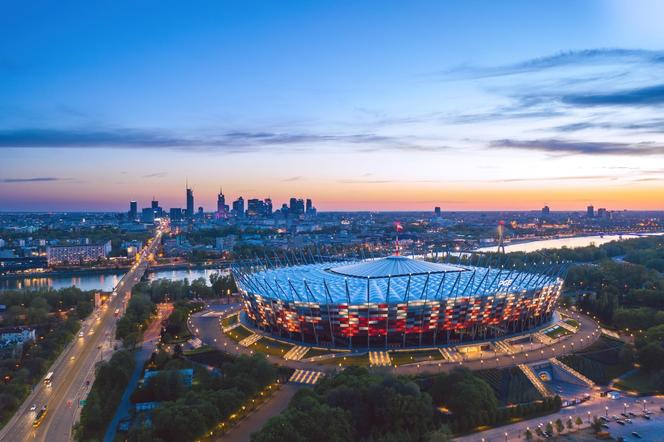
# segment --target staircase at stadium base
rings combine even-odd
[[[263,336],[259,334],[253,334],[239,341],[240,346],[248,347],[255,343],[259,341]]]
[[[287,360],[301,360],[309,350],[309,347],[299,346],[294,346],[294,347],[284,354],[283,358]]]
[[[462,357],[454,350],[453,350],[446,348],[439,348],[439,352],[440,352],[442,356],[444,361],[449,362],[458,362],[462,360]]]
[[[555,365],[566,371],[568,373],[581,381],[591,388],[595,386],[595,383],[590,379],[574,369],[556,358],[550,358],[549,361],[552,365]]]
[[[289,379],[289,382],[302,384],[315,385],[325,374],[322,372],[310,370],[306,370],[296,369]]]
[[[542,382],[535,374],[530,367],[524,364],[519,364],[518,367],[526,376],[532,384],[543,397],[549,397],[553,395],[550,392]]]
[[[369,351],[369,357],[370,365],[376,367],[384,366],[387,367],[392,365],[392,362],[388,352],[380,351]]]
[[[505,341],[498,341],[494,342],[494,347],[496,351],[496,353],[500,352],[510,354],[510,355],[515,353],[513,348],[510,344]]]

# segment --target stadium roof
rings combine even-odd
[[[352,264],[339,266],[330,268],[328,271],[350,277],[375,278],[391,277],[437,273],[467,271],[462,267],[453,265],[436,263],[413,259],[402,256],[390,256],[385,258],[360,262]]]
[[[561,283],[559,266],[550,266],[543,272],[532,271],[524,267],[499,268],[466,266],[435,263],[403,257],[390,257],[363,261],[355,259],[343,262],[323,262],[274,268],[254,267],[250,270],[233,268],[239,286],[248,292],[283,301],[346,304],[386,303],[429,301],[460,297],[485,296],[522,292]]]

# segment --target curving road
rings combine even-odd
[[[413,375],[428,372],[449,371],[461,365],[474,370],[484,368],[509,367],[521,364],[528,364],[579,351],[589,346],[599,338],[601,333],[598,323],[593,319],[585,315],[570,311],[563,312],[575,319],[581,324],[578,332],[564,337],[551,346],[545,346],[532,350],[525,349],[512,355],[503,354],[484,359],[472,359],[457,363],[438,361],[404,365],[390,368],[395,374]],[[219,317],[206,315],[210,310],[192,314],[189,325],[192,332],[205,344],[234,354],[251,354],[250,350],[237,344],[223,333],[219,324]],[[269,356],[270,362],[296,369],[304,369],[322,371],[336,370],[334,366],[327,365],[320,365],[311,362],[286,360]],[[223,312],[224,316],[241,309],[241,303],[231,305],[210,305],[213,311]]]
[[[47,386],[40,382],[17,411],[14,416],[0,432],[0,441],[15,442],[32,441],[67,442],[72,440],[72,429],[80,414],[79,400],[84,399],[94,380],[94,371],[97,363],[110,357],[113,352],[114,331],[116,322],[115,309],[123,311],[129,299],[133,286],[140,281],[149,264],[150,257],[156,251],[163,231],[158,229],[152,241],[141,252],[136,263],[125,275],[116,288],[108,303],[95,311],[82,325],[83,337],[78,337],[64,350],[60,356],[48,370],[54,372],[52,385]],[[46,416],[38,428],[32,428],[36,413],[29,409],[34,404],[38,409],[46,404],[48,408]]]

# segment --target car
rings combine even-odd
[[[643,417],[644,418],[648,420],[651,420],[651,416],[647,414],[644,414]]]
[[[640,439],[641,438],[643,437],[637,432],[635,431],[631,433],[632,435],[633,436]]]
[[[82,331],[80,331],[78,335],[80,337],[78,338],[83,338],[84,336],[84,332]]]
[[[626,423],[621,420],[620,420],[615,421],[619,424],[624,426],[625,424]]]
[[[608,418],[604,416],[600,416],[599,419],[604,422],[607,422],[609,419]]]
[[[70,358],[71,361],[74,361],[75,360],[75,356],[73,354]]]
[[[633,423],[631,419],[630,418],[626,418],[625,421],[625,422],[630,424]]]
[[[37,406],[35,405],[37,404],[32,404],[30,408],[30,411],[36,411]]]
[[[609,429],[610,428],[609,425],[608,425],[604,423],[605,424],[601,424],[601,427],[605,429]]]
[[[632,417],[636,417],[636,414],[633,412],[628,412],[629,416]]]

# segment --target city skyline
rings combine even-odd
[[[78,2],[68,10],[46,5],[35,15],[27,5],[10,5],[0,35],[13,43],[0,49],[0,208],[4,210],[56,210],[126,211],[128,200],[149,201],[155,193],[163,207],[182,207],[181,188],[187,179],[197,195],[196,205],[214,210],[220,180],[230,202],[239,196],[287,201],[291,194],[308,194],[322,211],[353,210],[487,210],[537,210],[547,204],[554,210],[583,210],[588,204],[613,210],[661,210],[664,199],[664,134],[658,112],[664,104],[664,51],[660,44],[664,33],[657,21],[664,9],[658,2],[543,2],[533,9],[528,2],[479,2],[473,7],[423,1],[415,8],[396,3],[331,4],[201,3],[196,9],[148,2],[138,5],[121,2],[103,6]]]

